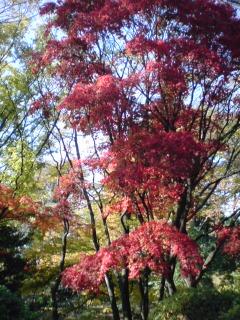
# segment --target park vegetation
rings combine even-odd
[[[240,320],[240,186],[240,23],[238,1],[190,0],[66,0],[48,2],[9,0],[0,5],[0,269],[0,313],[3,320],[71,320],[75,319],[152,320]]]

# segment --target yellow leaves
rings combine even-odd
[[[34,152],[29,147],[26,142],[22,141],[18,141],[13,144],[7,147],[3,156],[2,161],[5,165],[5,170],[0,175],[0,180],[5,181],[5,183],[12,187],[16,190],[16,194],[21,195],[31,195],[35,188],[37,183],[34,176],[37,166]]]

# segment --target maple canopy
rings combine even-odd
[[[176,261],[174,257],[178,258],[182,272],[185,276],[195,278],[195,286],[207,267],[198,253],[197,246],[188,236],[189,226],[205,207],[221,181],[234,175],[233,164],[239,150],[230,143],[239,128],[240,118],[239,72],[240,62],[240,21],[232,7],[219,1],[207,0],[111,0],[99,1],[79,0],[66,0],[44,4],[42,14],[51,13],[53,18],[47,29],[48,33],[55,29],[59,37],[48,41],[45,51],[36,62],[38,69],[52,64],[54,74],[67,93],[65,97],[55,96],[47,97],[47,102],[57,101],[57,108],[69,126],[92,137],[96,143],[94,157],[76,162],[67,176],[62,177],[55,196],[72,200],[78,193],[83,202],[88,193],[94,192],[95,185],[84,179],[84,171],[101,172],[101,189],[113,195],[108,203],[104,202],[100,208],[104,224],[112,213],[118,213],[122,222],[123,217],[136,217],[140,226],[134,230],[124,229],[126,234],[100,250],[95,240],[96,254],[82,258],[80,264],[67,269],[63,274],[63,284],[78,290],[97,290],[111,269],[127,268],[129,278],[140,278],[146,269],[162,274],[169,281],[174,274]],[[228,229],[224,251],[236,254],[240,244],[231,249],[231,241],[239,237],[238,228],[231,235]],[[217,230],[221,229],[218,244],[223,247],[224,232],[220,225]],[[228,163],[223,170],[219,170],[221,163]]]
[[[103,282],[105,274],[112,269],[120,270],[127,266],[129,270],[129,279],[140,278],[141,272],[147,269],[167,276],[170,271],[168,261],[169,256],[175,256],[179,259],[182,274],[187,277],[192,276],[193,278],[198,274],[202,264],[202,260],[198,252],[197,245],[184,234],[179,232],[165,222],[160,222],[152,221],[142,225],[130,233],[115,241],[107,248],[103,248],[94,255],[84,257],[79,264],[67,269],[63,275],[63,283],[76,290],[86,290],[98,291],[99,285]]]

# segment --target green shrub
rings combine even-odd
[[[37,315],[29,311],[22,299],[19,296],[12,292],[4,286],[0,286],[0,310],[1,320],[32,320],[37,319]]]
[[[221,293],[214,289],[205,288],[199,289],[183,289],[173,296],[166,299],[159,304],[152,313],[151,320],[177,320],[186,318],[190,320],[240,320],[240,295],[233,292],[227,291]]]

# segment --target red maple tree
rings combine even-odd
[[[112,307],[114,319],[120,319],[112,278],[116,273],[121,294],[122,308],[125,319],[132,319],[128,281],[138,278],[141,297],[141,318],[148,319],[148,281],[152,272],[162,275],[163,290],[167,287],[170,294],[176,291],[174,280],[177,260],[189,286],[196,286],[214,258],[203,261],[198,252],[197,245],[188,235],[190,224],[194,222],[208,203],[221,181],[237,173],[233,165],[239,152],[239,146],[232,146],[231,141],[240,126],[239,66],[240,62],[240,21],[232,7],[219,1],[207,0],[97,0],[64,0],[57,3],[46,3],[42,9],[42,14],[54,13],[52,21],[48,26],[48,33],[53,29],[61,30],[61,39],[49,41],[45,51],[38,63],[40,68],[54,62],[54,73],[63,81],[69,93],[57,106],[71,127],[93,137],[96,144],[94,157],[81,161],[78,153],[78,161],[67,176],[63,177],[56,193],[57,197],[79,196],[87,205],[91,219],[93,242],[97,254],[83,257],[79,264],[68,269],[63,274],[63,284],[76,290],[99,291],[102,281],[106,283]],[[212,228],[219,231],[216,240],[216,252],[220,249],[233,255],[239,253],[239,229]],[[96,193],[95,202],[101,213],[109,246],[100,249],[95,222],[95,212],[89,196],[92,192]],[[102,172],[101,188],[114,196],[107,206],[103,199],[103,193],[85,179],[84,170]],[[107,223],[108,215],[117,212],[125,234],[115,241],[111,241]],[[135,216],[139,226],[130,228],[127,221]],[[221,161],[227,163],[222,172],[218,170]],[[103,137],[104,142],[97,144],[96,135]]]

